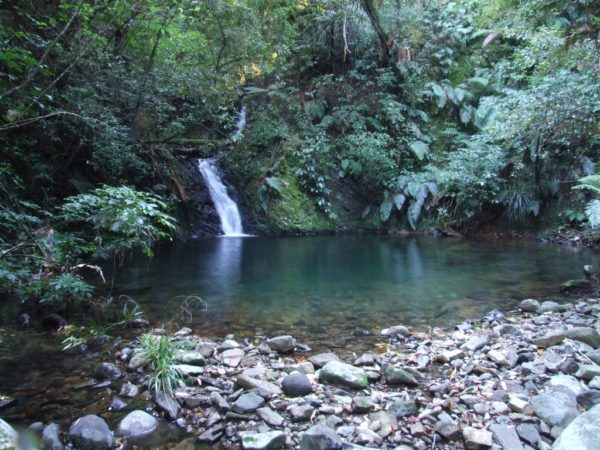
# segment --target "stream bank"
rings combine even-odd
[[[86,430],[101,430],[108,445],[93,448],[128,448],[140,438],[141,448],[234,448],[257,449],[298,448],[305,450],[346,448],[451,449],[596,449],[600,397],[600,304],[597,299],[586,298],[563,304],[528,299],[521,302],[518,310],[505,315],[495,310],[480,320],[463,322],[451,330],[436,328],[424,333],[400,325],[381,330],[381,339],[370,352],[361,355],[343,351],[319,353],[308,351],[312,343],[300,344],[291,336],[264,337],[236,341],[233,335],[221,341],[195,335],[186,327],[170,335],[180,346],[178,369],[184,376],[185,385],[175,391],[173,400],[161,395],[151,395],[145,386],[148,375],[143,358],[135,351],[137,340],[114,342],[111,353],[96,368],[97,379],[90,381],[89,390],[103,383],[110,409],[121,411],[110,421],[118,441],[103,420],[85,418]],[[182,436],[161,447],[155,439],[169,426]],[[81,433],[64,425],[57,439],[75,441]],[[138,432],[128,431],[132,422],[145,423],[148,429],[137,427]],[[167,330],[154,328],[153,335],[164,335]],[[100,416],[113,413],[97,411]],[[38,423],[33,430],[42,430]]]

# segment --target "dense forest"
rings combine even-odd
[[[139,246],[149,254],[156,239],[206,233],[206,228],[188,163],[195,158],[215,158],[242,210],[247,229],[257,233],[306,233],[345,230],[399,231],[408,230],[470,234],[494,225],[577,237],[586,243],[597,241],[600,222],[600,178],[598,174],[600,90],[598,2],[587,0],[387,0],[252,0],[4,1],[0,2],[0,247],[0,281],[3,291],[45,301],[60,295],[90,296],[89,288],[73,273],[95,267],[89,261]]]

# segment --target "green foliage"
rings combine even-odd
[[[128,187],[112,187],[107,186],[95,190],[91,193],[70,197],[61,208],[61,219],[72,222],[83,222],[90,223],[98,242],[103,236],[102,251],[119,251],[132,248],[139,245],[145,254],[152,255],[152,244],[159,239],[167,237],[175,227],[174,219],[166,213],[167,206],[158,196],[148,193],[140,192]]]
[[[573,189],[585,190],[591,192],[594,196],[600,197],[600,175],[595,174],[584,177],[580,179],[578,184]],[[586,215],[591,228],[595,228],[600,227],[600,199],[592,199],[585,205],[585,215]]]
[[[50,279],[48,283],[48,290],[40,301],[41,303],[62,301],[66,302],[91,298],[93,290],[92,286],[84,281],[80,276],[72,273],[64,273]]]
[[[148,384],[149,389],[155,393],[162,392],[173,397],[173,391],[179,384],[182,378],[181,373],[174,368],[175,356],[178,347],[175,341],[171,338],[167,336],[158,336],[150,334],[144,334],[140,338],[139,350],[144,359],[149,362],[149,366],[152,372]]]

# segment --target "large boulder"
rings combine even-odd
[[[319,376],[320,381],[333,384],[340,384],[355,389],[363,389],[368,387],[368,381],[367,374],[361,369],[345,363],[337,361],[331,361],[324,366],[321,370]]]
[[[18,439],[18,434],[14,428],[6,422],[0,418],[0,450],[14,450],[18,445],[17,441]]]
[[[136,440],[141,439],[153,433],[158,428],[158,422],[156,418],[146,412],[139,410],[137,410],[130,413],[122,419],[117,428],[117,434],[129,440]]]
[[[555,442],[552,448],[554,450],[596,450],[599,448],[600,424],[600,405],[597,405],[573,420],[563,431]]]
[[[88,415],[76,420],[71,426],[69,432],[69,439],[78,450],[109,450],[115,448],[115,440],[114,435],[105,421],[101,417],[94,415]]]
[[[555,426],[565,427],[574,419],[578,416],[577,406],[575,400],[567,394],[562,392],[554,392],[537,395],[531,398],[531,405],[536,415],[550,425]]]

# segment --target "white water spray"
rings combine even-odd
[[[243,105],[240,111],[238,119],[236,123],[236,130],[231,137],[232,142],[237,142],[241,137],[246,125],[246,110],[244,106]]]
[[[227,236],[244,236],[240,213],[236,204],[228,195],[227,190],[220,177],[217,169],[209,159],[198,159],[198,168],[204,179],[208,187],[211,199],[220,218],[222,231]]]

